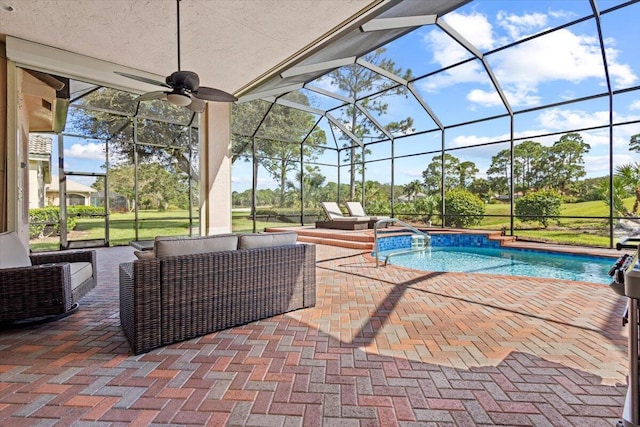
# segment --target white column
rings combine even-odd
[[[231,103],[208,102],[207,109],[202,115],[200,139],[200,235],[206,235],[230,233],[232,228],[231,169]]]

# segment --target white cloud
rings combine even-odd
[[[568,82],[579,84],[588,79],[597,79],[602,86],[606,82],[599,41],[596,37],[575,33],[565,28],[495,53],[487,58],[512,107],[534,106],[542,103],[542,97],[539,93],[540,85]],[[487,16],[475,12],[466,15],[454,12],[447,15],[444,19],[461,34],[482,51],[487,51],[510,40],[517,39],[544,30],[548,24],[548,16],[541,13],[518,15],[498,12],[496,23],[507,32],[507,36],[501,41]],[[420,89],[429,92],[444,91],[452,85],[464,83],[477,83],[486,87],[471,89],[466,97],[470,102],[485,106],[500,106],[500,100],[494,90],[485,86],[490,84],[479,61],[473,61],[462,66],[442,72],[420,82]],[[442,31],[434,30],[427,33],[423,39],[427,53],[433,55],[433,62],[445,67],[469,58],[470,54]],[[609,72],[615,87],[629,87],[639,79],[629,65],[618,62],[620,53],[615,47],[615,39],[606,39]],[[557,90],[561,99],[571,95],[572,88],[565,84],[566,87],[558,89],[554,87],[548,90]],[[565,12],[553,12],[557,15]]]
[[[634,101],[631,103],[629,108],[632,110],[640,110],[640,100],[636,100],[638,101]]]
[[[93,160],[105,160],[105,150],[103,144],[92,143],[84,144],[76,143],[67,148],[64,149],[64,156],[71,158],[77,158]]]
[[[493,27],[485,15],[476,12],[465,15],[455,12],[446,15],[443,19],[467,40],[473,43],[475,47],[481,50],[489,50],[495,47],[496,43]]]
[[[543,82],[565,80],[576,83],[592,77],[604,78],[604,71],[598,41],[592,37],[576,35],[565,28],[497,53],[489,57],[496,75],[501,84],[515,84],[535,86]]]
[[[506,30],[512,40],[517,40],[536,33],[546,26],[548,21],[546,15],[541,13],[535,13],[519,15],[511,14],[504,11],[499,11],[497,15],[497,23]]]
[[[413,177],[411,178],[417,179],[421,179],[422,177],[422,171],[424,170],[412,169],[407,169],[409,170],[404,170],[403,173],[406,176]]]
[[[609,124],[609,113],[604,111],[598,111],[593,113],[589,113],[585,111],[565,109],[552,109],[541,112],[538,119],[543,126],[552,130],[575,129],[601,126]]]
[[[451,147],[466,147],[500,141],[510,141],[510,133],[508,133],[490,136],[468,135],[463,135],[455,137],[451,142]],[[551,145],[557,138],[552,139],[548,138],[540,138],[534,136],[548,132],[545,130],[538,129],[534,130],[528,130],[520,132],[514,132],[514,138],[517,144],[533,135],[536,141],[541,143],[544,145]]]
[[[609,113],[605,111],[588,112],[580,110],[560,109],[554,109],[541,112],[538,119],[542,126],[553,131],[561,131],[565,129],[576,129],[603,126],[609,124]],[[632,125],[616,128],[614,135],[614,147],[623,147],[628,145],[630,136],[640,131],[640,125]],[[606,129],[587,132],[589,133],[581,133],[585,141],[593,147],[599,145],[609,145],[609,131]],[[639,118],[632,115],[626,116],[615,113],[613,118],[614,122],[618,123],[636,120]]]
[[[461,136],[456,136],[451,142],[453,147],[464,147],[476,145],[495,141],[503,139],[500,137],[490,137],[474,135],[465,135]]]
[[[503,105],[500,97],[496,91],[491,92],[480,89],[472,89],[467,95],[466,99],[472,103],[479,104],[485,106],[492,106]]]

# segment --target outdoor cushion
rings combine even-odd
[[[346,202],[346,206],[349,213],[352,217],[364,218],[364,217],[368,218],[372,220],[391,219],[387,216],[368,216],[365,212],[360,202]]]
[[[155,258],[154,251],[150,250],[147,250],[143,251],[134,251],[134,255],[139,259],[150,259]]]
[[[238,236],[231,234],[217,235],[201,237],[156,237],[154,243],[154,253],[156,258],[160,258],[172,256],[197,254],[231,250],[236,250],[238,242]]]
[[[15,232],[7,232],[3,233],[0,233],[0,268],[10,268],[31,266],[32,264],[27,251]]]
[[[367,217],[346,217],[343,215],[341,210],[337,203],[333,202],[321,202],[321,205],[330,221],[364,221],[370,219]]]
[[[92,277],[93,273],[91,263],[87,262],[70,262],[71,280],[71,285],[72,289],[74,289],[81,284]]]
[[[271,233],[245,234],[239,235],[238,245],[238,249],[245,249],[269,247],[282,246],[295,244],[297,239],[297,233],[293,232],[275,232]]]

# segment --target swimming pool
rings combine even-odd
[[[550,278],[608,284],[612,281],[608,272],[615,260],[611,258],[506,248],[501,248],[490,240],[491,247],[483,247],[480,239],[475,246],[430,246],[422,252],[417,252],[395,255],[390,258],[389,263],[409,268],[427,271],[452,272],[460,272]],[[386,254],[395,253],[404,248],[393,243],[391,249],[387,243],[386,248],[381,247],[379,260],[384,260]]]

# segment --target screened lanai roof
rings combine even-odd
[[[242,94],[242,102],[271,95],[278,95],[317,79],[331,70],[341,66],[355,63],[368,53],[421,26],[437,22],[438,18],[472,0],[435,0],[433,1],[393,1],[389,2],[366,20],[357,20],[330,41],[319,46],[291,65],[285,70],[269,79],[263,83]],[[439,24],[444,25],[441,20]]]
[[[283,71],[242,94],[239,103],[256,102],[267,117],[252,126],[235,127],[237,134],[277,139],[270,129],[269,115],[285,107],[311,113],[316,119],[312,126],[326,128],[325,135],[338,134],[326,147],[340,148],[337,139],[354,141],[358,145],[462,126],[472,127],[479,121],[490,121],[506,130],[494,135],[493,143],[521,137],[517,124],[512,127],[510,121],[514,114],[524,118],[537,110],[549,109],[547,115],[568,113],[550,109],[570,104],[578,104],[573,109],[611,111],[607,105],[614,94],[620,100],[639,88],[640,66],[631,41],[637,36],[622,37],[623,32],[638,33],[635,23],[640,17],[640,6],[637,1],[600,0],[515,2],[474,0],[468,1],[392,2],[373,19],[353,27]],[[373,84],[358,92],[340,86],[336,75],[355,76],[364,72],[374,75]],[[369,133],[356,135],[344,117],[350,108],[356,108]],[[413,127],[394,134],[389,125],[399,118],[399,110],[412,111]],[[594,115],[575,125],[575,131],[610,125],[607,114]],[[368,110],[366,106],[377,100],[394,107],[382,113]],[[555,130],[540,126],[539,135],[553,134]],[[383,48],[384,53],[375,58],[374,51]],[[449,134],[454,137],[465,138],[454,131]],[[299,134],[304,137],[310,135],[310,129]]]

